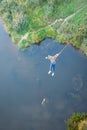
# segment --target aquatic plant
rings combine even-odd
[[[81,77],[82,76],[78,74],[79,75],[75,75],[77,76],[73,77],[72,81],[74,90],[76,91],[80,91],[82,89],[83,85],[83,81]]]

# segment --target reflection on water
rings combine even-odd
[[[87,112],[86,105],[87,107],[87,80],[86,82],[87,76],[87,59],[81,52],[76,50],[70,45],[66,48],[57,61],[56,68],[55,76],[53,77],[49,76],[47,73],[49,69],[49,61],[45,60],[45,56],[49,54],[53,55],[61,50],[64,46],[59,44],[55,41],[51,39],[47,39],[42,42],[40,46],[34,45],[33,45],[24,52],[22,52],[14,45],[9,37],[3,28],[1,24],[0,27],[0,128],[6,130],[62,130],[66,130],[66,124],[63,122],[74,112]]]
[[[72,79],[73,83],[73,87],[76,91],[80,91],[83,86],[83,82],[81,76],[79,75],[77,75]]]

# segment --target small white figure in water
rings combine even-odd
[[[43,106],[47,104],[48,102],[49,101],[45,98],[44,97],[41,103],[42,106],[43,104]]]
[[[44,58],[50,60],[50,67],[48,73],[49,74],[53,73],[52,74],[53,77],[54,75],[55,69],[56,59],[58,58],[59,54],[58,53],[53,56],[48,55],[48,56]]]

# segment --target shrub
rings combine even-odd
[[[27,28],[29,24],[28,21],[26,14],[24,14],[21,12],[16,13],[18,12],[14,12],[13,17],[13,21],[12,22],[13,26],[13,30],[14,30],[18,32],[20,32]]]
[[[68,120],[67,122],[68,130],[80,130],[78,128],[78,124],[82,121],[87,119],[87,114],[85,113],[74,113]]]

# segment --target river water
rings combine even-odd
[[[49,54],[53,55],[61,50],[64,46],[65,45],[61,45],[54,40],[50,39],[47,39],[41,42],[40,46],[34,45],[31,46],[23,52],[17,48],[17,46],[13,44],[10,38],[6,32],[2,25],[2,23],[0,23],[0,129],[3,130],[67,130],[67,125],[65,124],[65,120],[66,120],[71,116],[73,112],[87,112],[87,58],[83,55],[81,51],[77,50],[70,45],[67,46],[67,47],[60,56],[57,61],[56,65],[56,69],[54,77],[50,75],[48,75],[49,65],[51,63],[44,58]],[[44,98],[45,98],[45,103],[41,104]]]

